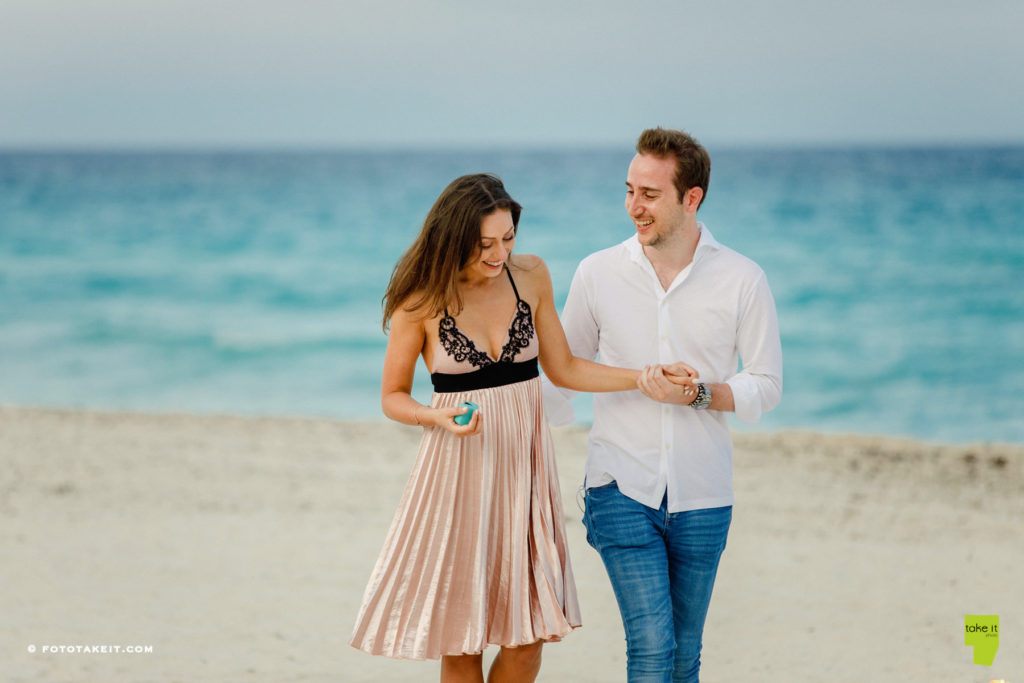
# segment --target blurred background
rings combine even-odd
[[[378,396],[384,345],[379,306],[392,266],[414,237],[435,197],[455,175],[495,171],[525,208],[516,250],[541,255],[549,264],[560,306],[579,259],[633,234],[623,207],[625,173],[638,132],[655,124],[686,129],[707,144],[713,160],[712,181],[700,218],[722,242],[757,261],[767,272],[778,306],[785,358],[785,398],[757,427],[910,435],[934,441],[1024,441],[1024,143],[1024,88],[1017,87],[1024,49],[1010,34],[1024,16],[1018,3],[875,2],[833,7],[795,0],[763,6],[677,2],[524,4],[495,9],[471,2],[75,2],[13,2],[0,4],[0,403],[152,411],[324,416],[381,419]],[[428,376],[419,368],[416,397],[429,398]],[[591,416],[586,399],[577,400],[581,423]]]

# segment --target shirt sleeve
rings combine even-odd
[[[585,262],[576,269],[561,317],[561,321],[572,354],[592,361],[598,354],[599,329],[591,307],[591,300],[585,281],[584,270]],[[577,392],[557,387],[545,376],[543,380],[543,391],[545,411],[548,421],[555,426],[571,424],[575,419],[575,413],[570,402]]]
[[[782,354],[776,308],[766,277],[762,272],[748,295],[741,311],[737,336],[737,349],[741,360],[742,370],[726,381],[732,389],[737,419],[752,424],[759,422],[763,413],[772,409],[780,402],[782,391]]]

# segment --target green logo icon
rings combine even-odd
[[[973,646],[973,663],[979,665],[992,666],[999,643],[999,615],[966,615],[964,619],[965,627],[965,637],[964,642],[965,646]]]

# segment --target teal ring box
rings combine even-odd
[[[454,416],[453,421],[459,425],[467,425],[472,418],[473,414],[479,407],[478,405],[472,402],[462,402],[459,407],[466,407],[470,410],[463,414]]]

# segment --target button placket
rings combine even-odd
[[[659,296],[658,309],[659,363],[672,363],[671,352],[671,322],[669,314],[667,292]],[[662,448],[660,456],[660,469],[663,477],[667,477],[669,466],[669,458],[672,448],[672,412],[670,406],[664,404],[661,417]]]

